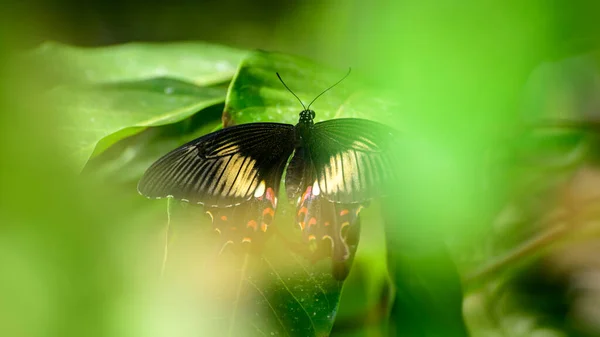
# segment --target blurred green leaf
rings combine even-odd
[[[557,127],[538,127],[525,134],[519,139],[518,148],[518,155],[529,165],[542,166],[547,169],[566,169],[571,168],[583,162],[588,154],[590,145],[590,137],[581,129],[567,127],[555,126]]]
[[[223,46],[201,42],[186,42],[154,44],[150,43],[131,43],[109,47],[89,48],[76,47],[54,42],[46,42],[28,54],[26,60],[38,67],[38,71],[56,81],[64,83],[108,83],[138,81],[162,77],[167,77],[189,82],[198,85],[204,86],[227,81],[233,76],[241,59],[246,55],[245,51]]]
[[[243,288],[240,297],[236,299],[244,304],[242,313],[247,313],[239,322],[234,322],[236,331],[253,331],[257,333],[248,335],[261,335],[261,331],[268,335],[313,336],[327,336],[332,328],[338,304],[342,283],[334,279],[331,274],[330,260],[314,264],[292,253],[285,243],[274,237],[269,243],[266,251],[254,265],[249,266],[250,270],[240,279]],[[248,312],[260,313],[258,315],[247,315]],[[253,316],[260,316],[260,320],[255,320]],[[235,316],[235,311],[230,313]]]
[[[204,109],[190,117],[177,123],[156,127],[151,127],[136,135],[121,140],[99,155],[92,158],[85,166],[84,173],[92,174],[112,184],[127,185],[130,190],[137,195],[135,188],[139,179],[151,164],[170,151],[192,140],[219,129],[222,125],[221,116],[223,109],[223,104],[217,104]]]
[[[174,202],[172,210],[177,239],[170,245],[165,277],[167,284],[181,280],[190,280],[190,288],[181,290],[186,297],[209,309],[195,318],[205,331],[217,331],[220,336],[328,336],[337,310],[342,283],[331,276],[331,264],[328,259],[314,263],[293,252],[289,246],[298,245],[301,237],[300,229],[292,226],[295,213],[294,206],[283,203],[278,208],[278,214],[273,225],[273,234],[262,251],[244,252],[242,246],[224,243],[222,238],[212,228],[210,218],[201,214],[205,211],[201,206]],[[164,200],[151,202],[164,205]],[[178,288],[168,285],[167,288]]]
[[[61,86],[50,91],[47,97],[53,113],[62,117],[63,121],[59,134],[72,163],[76,168],[81,169],[93,153],[100,153],[118,140],[142,131],[146,127],[170,124],[180,121],[209,106],[223,102],[226,91],[223,86],[200,87],[177,80],[162,78],[136,82],[101,85],[79,86]]]
[[[342,78],[345,72],[329,69],[302,58],[283,54],[258,51],[248,56],[242,63],[241,67],[233,83],[227,98],[224,117],[229,123],[238,124],[261,121],[273,121],[296,124],[302,106],[297,100],[283,85],[276,76],[277,71],[291,90],[307,105],[319,94]],[[315,122],[336,118],[345,117],[365,118],[389,124],[393,110],[397,110],[397,104],[380,90],[374,90],[361,84],[356,75],[351,74],[348,78],[317,99],[311,107],[316,113]]]

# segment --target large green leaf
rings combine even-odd
[[[301,236],[299,228],[293,225],[294,207],[283,203],[279,207],[275,223],[270,227],[273,234],[267,242],[262,252],[243,253],[241,244],[224,245],[224,240],[211,229],[210,220],[201,207],[194,205],[171,203],[173,234],[175,238],[170,245],[165,275],[166,288],[173,292],[183,294],[185,303],[176,300],[178,306],[192,305],[203,309],[192,318],[199,326],[204,335],[235,336],[328,336],[335,317],[342,283],[332,278],[330,260],[312,263],[291,251],[290,242],[298,244]],[[165,205],[164,199],[150,202],[158,206]],[[159,221],[160,217],[154,217],[154,221]]]
[[[302,106],[277,78],[277,71],[286,83],[303,101],[306,105],[325,89],[338,81],[344,75],[344,71],[337,71],[320,66],[310,61],[289,55],[256,51],[245,59],[230,89],[226,102],[225,119],[236,124],[260,121],[275,121],[295,124],[298,120],[298,113],[302,110]],[[319,98],[310,108],[316,112],[316,121],[345,117],[365,118],[388,123],[391,115],[397,108],[397,104],[380,91],[371,89],[361,84],[353,75]]]
[[[62,153],[66,153],[75,167],[81,169],[95,151],[99,153],[120,139],[137,133],[147,127],[175,123],[188,117],[206,107],[223,102],[226,93],[225,86],[200,87],[174,79],[160,78],[136,82],[96,85],[60,86],[50,91],[46,97],[53,113],[62,117],[61,127],[58,131],[64,146]]]
[[[107,47],[91,48],[74,47],[54,42],[46,42],[26,55],[27,62],[34,64],[38,72],[49,77],[51,82],[84,83],[110,83],[136,81],[162,77],[177,79],[203,86],[230,80],[246,52],[228,47],[200,42],[157,43],[131,43]]]
[[[219,86],[232,78],[245,52],[232,48],[200,42],[188,42],[163,44],[143,43],[132,43],[110,47],[90,48],[75,47],[53,42],[47,42],[20,57],[18,64],[25,64],[35,73],[42,88],[53,88],[44,96],[49,100],[44,102],[61,122],[58,133],[64,146],[61,152],[69,157],[71,165],[80,170],[92,155],[100,153],[119,140],[137,133],[147,127],[173,123],[184,119],[204,108],[225,101],[225,87]]]

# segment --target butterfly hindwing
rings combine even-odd
[[[314,167],[309,156],[302,148],[298,148],[290,162],[286,175],[286,191],[290,200],[296,200],[296,222],[302,231],[304,241],[308,243],[312,261],[331,256],[333,265],[333,276],[342,281],[348,274],[351,257],[354,253],[358,242],[359,220],[358,214],[362,206],[356,203],[348,204],[338,203],[330,201],[321,194]]]
[[[305,136],[305,143],[315,168],[317,181],[324,197],[331,201],[342,203],[361,203],[385,194],[384,187],[397,180],[397,162],[395,158],[396,150],[396,138],[394,130],[379,123],[363,119],[344,118],[325,121],[315,124],[312,128],[310,133]]]
[[[205,211],[211,217],[214,230],[221,235],[223,245],[222,252],[227,245],[232,244],[232,248],[237,249],[241,243],[243,247],[247,243],[246,248],[251,248],[260,251],[270,233],[269,229],[273,221],[277,207],[278,200],[274,189],[270,186],[265,186],[257,190],[263,194],[253,196],[250,200],[234,207],[215,207],[205,206]]]
[[[229,127],[199,138],[172,151],[153,164],[146,172],[138,184],[138,191],[147,197],[156,198],[171,196],[177,199],[212,206],[225,207],[239,204],[265,193],[268,186],[277,194],[282,174],[288,159],[294,149],[294,126],[288,124],[272,123],[253,123]]]

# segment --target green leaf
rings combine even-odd
[[[332,328],[338,304],[339,296],[341,289],[341,282],[334,280],[331,274],[331,265],[329,259],[313,265],[293,253],[278,238],[274,238],[269,242],[269,246],[260,258],[256,256],[254,262],[240,279],[242,289],[238,299],[242,305],[238,309],[245,313],[259,313],[260,320],[235,315],[240,321],[231,321],[233,331],[254,331],[253,335],[261,335],[261,331],[271,335],[292,336],[327,336]],[[231,315],[237,314],[233,311]]]
[[[334,279],[331,273],[331,263],[328,259],[313,263],[291,251],[290,246],[299,243],[301,236],[300,230],[291,226],[295,212],[294,206],[283,203],[279,206],[277,219],[272,228],[273,234],[267,242],[264,250],[259,253],[253,250],[248,253],[238,244],[224,244],[225,240],[213,231],[208,216],[202,216],[203,208],[196,205],[175,203],[172,212],[178,239],[173,241],[170,247],[165,277],[168,289],[177,288],[168,283],[175,282],[180,288],[181,280],[193,279],[189,289],[177,289],[190,297],[195,293],[201,293],[192,301],[207,309],[193,318],[202,327],[203,331],[212,331],[210,335],[229,336],[328,336],[332,327],[337,309],[342,283]],[[164,205],[164,200],[152,202]]]
[[[228,94],[224,116],[226,121],[231,124],[239,124],[260,121],[275,121],[296,124],[302,106],[297,100],[283,85],[276,76],[277,71],[289,87],[306,105],[324,90],[341,79],[345,71],[337,71],[321,66],[302,58],[281,54],[258,51],[249,55],[242,63]],[[352,75],[319,98],[310,108],[316,112],[316,121],[345,117],[365,118],[386,123],[390,121],[392,112],[397,110],[397,104],[381,91],[365,87]]]
[[[222,127],[221,116],[224,104],[218,104],[207,108],[180,122],[159,127],[149,128],[138,134],[121,140],[99,155],[91,159],[84,168],[84,173],[90,173],[111,184],[130,185],[126,188],[137,196],[135,186],[142,175],[151,164],[170,151],[192,140],[214,131]]]
[[[388,249],[387,262],[391,280],[395,287],[394,299],[390,314],[390,329],[400,336],[434,336],[465,337],[469,335],[462,316],[463,293],[460,275],[440,234],[432,235],[433,232],[415,231],[413,227],[418,226],[425,227],[422,223],[417,222],[411,223],[407,215],[410,210],[405,210],[411,204],[404,200],[384,200],[382,207],[386,233],[385,234],[388,247],[395,247]]]
[[[160,78],[144,81],[103,85],[73,86],[60,86],[50,91],[47,96],[48,104],[56,115],[63,118],[59,134],[65,147],[61,153],[66,153],[75,168],[81,169],[93,153],[100,153],[117,141],[141,131],[146,127],[163,125],[178,122],[209,106],[223,102],[227,90],[222,86],[198,87],[194,85],[173,79]]]
[[[50,80],[65,83],[108,83],[138,81],[163,77],[168,77],[204,86],[228,81],[235,73],[239,63],[245,55],[245,51],[223,46],[201,42],[155,43],[131,43],[114,46],[93,48],[86,48],[70,46],[54,42],[46,42],[26,55],[25,59],[28,63],[36,65],[39,72],[48,76]]]

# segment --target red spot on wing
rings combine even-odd
[[[224,215],[220,217],[222,219],[220,220],[227,221],[228,217],[227,219],[227,216]]]
[[[269,186],[266,190],[265,196],[267,200],[271,202],[271,204],[275,209],[277,205],[277,198],[276,198],[274,190],[270,187]]]
[[[305,192],[303,193],[300,204],[302,204],[311,196],[312,192],[312,186],[308,186]]]
[[[299,216],[304,213],[305,214],[309,213],[308,212],[308,211],[307,207],[302,207],[298,212],[298,216]]]
[[[272,208],[268,207],[264,209],[262,215],[263,213],[263,216],[267,215],[267,214],[271,216],[272,217],[274,217],[274,210]]]
[[[254,220],[250,220],[247,224],[247,228],[253,228],[255,231],[257,227],[257,222]]]
[[[343,216],[349,214],[349,210],[348,209],[344,209],[340,212],[340,216]]]
[[[311,217],[309,220],[308,225],[309,229],[312,226],[317,224],[317,219],[315,217]]]

